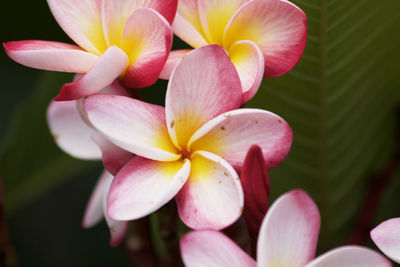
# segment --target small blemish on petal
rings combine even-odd
[[[230,118],[231,116],[231,114],[224,114],[223,116],[226,118]]]
[[[258,120],[256,120],[255,123],[258,124]]]
[[[241,206],[240,209],[240,213],[244,212],[243,211],[243,206]]]
[[[58,134],[54,134],[53,137],[56,141],[60,138],[60,135]]]
[[[219,128],[224,131],[226,129],[224,128],[226,127],[222,126]]]
[[[278,123],[282,123],[282,120],[278,119]]]
[[[227,176],[229,176],[227,172],[225,171],[224,170],[224,175]]]
[[[170,124],[170,128],[173,128],[174,126],[174,119]]]

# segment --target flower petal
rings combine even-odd
[[[106,1],[103,1],[103,6],[102,10],[103,26],[104,31],[106,40],[108,45],[115,45],[120,47],[121,45],[123,31],[129,17],[136,9],[143,8],[150,8],[156,11],[160,14],[171,24],[175,16],[177,8],[178,2],[177,0],[147,0],[143,1],[131,0],[110,0]]]
[[[371,237],[374,242],[383,253],[390,258],[400,264],[400,218],[394,218],[385,221],[376,227],[371,231]]]
[[[219,45],[223,46],[223,35],[226,27],[231,18],[239,8],[250,0],[198,0],[199,15],[203,30],[204,30],[204,35],[209,43],[219,44]]]
[[[173,32],[180,38],[194,48],[198,48],[204,46],[208,44],[206,40],[205,40],[198,12],[198,5],[197,0],[179,0],[177,13],[174,21],[172,25]]]
[[[235,171],[228,163],[218,156],[208,152],[202,151],[196,151],[191,157],[191,172],[188,181],[179,193],[176,198],[178,206],[178,212],[181,219],[186,225],[193,229],[207,229],[220,230],[232,224],[240,217],[243,207],[243,194],[238,175]]]
[[[111,218],[119,220],[131,220],[140,218],[145,216],[156,210],[173,198],[185,183],[190,172],[190,161],[160,162],[155,161],[136,156],[127,163],[115,177],[112,183],[107,203],[108,209],[108,214]]]
[[[3,44],[5,50],[9,57],[20,64],[30,67],[39,69],[55,71],[79,73],[86,73],[94,65],[98,58],[98,57],[90,53],[86,52],[77,46],[64,43],[35,40],[31,40],[25,41],[8,42]]]
[[[102,26],[101,9],[101,0],[47,0],[47,1],[52,13],[60,26],[68,35],[73,40],[86,51],[99,55],[106,50],[106,43],[104,37]]]
[[[256,44],[250,41],[239,41],[234,44],[229,50],[230,58],[235,66],[240,78],[243,92],[243,97],[242,102],[243,104],[250,100],[255,95],[258,90],[263,78],[264,70],[264,57],[261,51]]]
[[[189,49],[181,49],[183,50],[179,50],[171,51],[165,64],[161,73],[160,74],[159,78],[162,79],[169,80],[172,73],[172,72],[176,66],[186,54],[193,50]]]
[[[378,253],[368,248],[356,246],[343,246],[332,250],[325,253],[306,265],[306,267],[334,267],[341,266],[364,267],[388,267],[393,265],[388,260]]]
[[[92,140],[90,136],[95,132],[82,118],[78,110],[78,105],[77,101],[64,101],[60,102],[52,101],[48,107],[47,112],[47,120],[51,134],[52,134],[56,143],[63,151],[72,156],[77,158],[89,160],[97,160],[101,159],[101,152],[96,144]]]
[[[257,250],[258,266],[303,266],[314,258],[315,254],[320,226],[320,217],[318,209],[316,205],[310,197],[304,191],[298,190],[293,190],[283,195],[276,200],[270,208],[262,224],[259,236]],[[350,265],[336,265],[339,266],[352,266]]]
[[[148,158],[161,161],[174,161],[180,158],[175,147],[173,145],[168,134],[165,122],[165,113],[163,107],[142,102],[138,100],[122,96],[115,96],[98,94],[84,99],[84,107],[88,115],[88,118],[95,128],[105,135],[114,144],[132,153]]]
[[[148,8],[141,8],[134,11],[127,21],[123,34],[122,45],[123,50],[127,52],[130,64],[123,77],[123,83],[128,86],[134,88],[141,88],[149,86],[156,82],[161,72],[168,57],[172,44],[173,33],[169,24],[160,14],[153,10]]]
[[[124,150],[110,142],[104,135],[99,132],[95,132],[92,136],[93,141],[96,143],[101,150],[102,154],[102,161],[103,165],[112,175],[116,175],[120,170],[120,169],[135,155],[125,150]]]
[[[118,47],[112,46],[104,53],[87,73],[78,80],[64,85],[61,89],[59,94],[54,99],[57,101],[73,100],[97,93],[104,88],[110,85],[125,69],[128,63],[128,58],[124,52],[120,49]]]
[[[185,266],[190,267],[217,266],[245,266],[247,267],[256,266],[256,262],[231,240],[220,232],[207,230],[199,230],[190,232],[183,237],[180,242],[181,255]]]
[[[226,111],[239,108],[241,103],[242,93],[240,81],[237,73],[229,58],[223,49],[216,45],[209,45],[194,50],[185,56],[182,60],[176,67],[171,76],[166,95],[166,112],[167,124],[170,135],[176,145],[182,147],[186,147],[188,141],[192,134],[204,124],[205,122]]]
[[[236,168],[240,169],[244,161],[245,156],[250,147],[254,144],[258,145],[262,149],[267,169],[270,169],[278,165],[286,156],[290,149],[292,141],[292,132],[288,124],[281,118],[275,114],[267,111],[256,109],[241,109],[224,113],[210,121],[201,127],[191,138],[188,145],[191,151],[202,150],[208,151],[221,156]]]
[[[303,11],[293,4],[288,1],[282,0],[253,0],[242,6],[235,14],[232,18],[227,27],[224,36],[224,47],[230,47],[236,42],[242,40],[249,40],[255,42],[263,51],[265,63],[264,77],[274,77],[279,76],[289,71],[299,60],[304,50],[307,36],[307,25],[306,16]]]

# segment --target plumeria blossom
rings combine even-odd
[[[243,194],[238,175],[234,168],[240,169],[247,151],[254,142],[261,147],[267,168],[275,167],[285,158],[291,146],[292,134],[290,127],[283,119],[272,113],[263,110],[253,109],[234,110],[240,107],[242,96],[241,84],[237,73],[225,51],[216,44],[197,49],[186,55],[173,72],[167,88],[165,108],[122,96],[104,95],[100,94],[88,97],[84,100],[84,107],[91,124],[114,144],[136,155],[116,175],[111,185],[107,203],[109,217],[118,220],[133,220],[147,215],[156,210],[176,196],[180,218],[191,228],[200,229],[206,228],[221,229],[231,224],[240,216],[243,205]]]
[[[344,246],[328,251],[314,260],[320,224],[320,216],[317,206],[305,192],[300,190],[293,190],[281,196],[273,203],[263,221],[260,231],[257,247],[257,262],[248,255],[232,241],[222,233],[210,230],[201,230],[188,233],[181,240],[181,254],[185,265],[189,267],[204,266],[257,266],[268,267],[281,266],[334,267],[344,266],[361,267],[376,267],[391,266],[390,262],[384,257],[371,249],[357,246]]]
[[[169,53],[172,43],[172,33],[170,25],[174,19],[178,0],[47,0],[51,11],[60,26],[77,45],[56,42],[35,40],[4,43],[4,47],[8,55],[17,62],[26,66],[47,70],[77,73],[86,73],[80,79],[72,83],[65,84],[55,100],[72,100],[96,93],[112,83],[116,78],[121,77],[122,83],[129,87],[137,88],[149,86],[157,80]]]
[[[179,0],[178,9],[172,28],[175,34],[195,49],[210,44],[217,44],[224,48],[237,70],[242,84],[243,94],[243,104],[254,96],[258,89],[263,77],[276,77],[288,72],[299,60],[304,50],[307,36],[307,24],[306,17],[303,11],[293,4],[286,0]],[[176,63],[191,50],[173,50],[160,77],[167,79]]]
[[[373,229],[370,234],[373,241],[383,253],[394,261],[400,264],[400,218],[393,218],[383,222]]]

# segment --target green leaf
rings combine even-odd
[[[294,3],[304,10],[307,15],[309,29],[306,50],[301,60],[293,70],[279,78],[265,79],[255,99],[250,102],[248,106],[268,109],[280,115],[288,121],[294,131],[294,141],[292,150],[284,163],[271,172],[272,193],[274,197],[294,188],[301,188],[307,191],[318,204],[322,217],[321,232],[319,246],[323,250],[345,243],[351,231],[371,174],[377,171],[391,156],[394,150],[395,138],[395,109],[399,102],[399,92],[400,82],[398,78],[400,57],[400,35],[398,29],[400,22],[398,11],[400,7],[400,0],[363,0],[357,1],[295,0]]]
[[[2,145],[0,161],[0,172],[3,179],[5,192],[4,193],[7,215],[10,216],[21,207],[48,190],[79,173],[89,168],[97,167],[96,163],[85,161],[77,160],[62,152],[56,145],[47,128],[46,115],[47,106],[51,100],[57,93],[62,84],[71,80],[71,75],[65,74],[46,72],[39,80],[32,98],[25,101],[18,110],[13,119],[5,140]]]

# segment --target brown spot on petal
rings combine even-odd
[[[225,171],[224,170],[224,175],[227,176],[229,176],[227,172]]]
[[[60,138],[60,135],[58,134],[54,134],[53,137],[56,141]]]
[[[174,119],[170,124],[170,128],[173,128],[174,126]]]
[[[256,120],[255,123],[258,124],[258,120]]]
[[[278,119],[278,123],[282,123],[282,120]]]
[[[240,213],[244,212],[243,211],[243,207],[244,206],[240,207]]]
[[[222,126],[219,128],[224,131],[226,129],[224,128],[226,127]]]
[[[226,118],[230,118],[231,116],[231,114],[224,114],[223,116]]]

